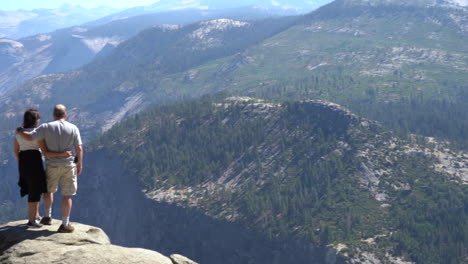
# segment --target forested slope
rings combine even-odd
[[[123,160],[125,168],[145,186],[147,196],[158,201],[174,203],[187,208],[197,208],[212,217],[245,224],[270,238],[301,239],[319,245],[346,245],[339,248],[342,255],[356,260],[371,253],[381,260],[390,260],[388,254],[418,263],[460,263],[466,253],[466,179],[436,169],[441,162],[438,153],[444,152],[448,156],[457,154],[460,171],[468,166],[468,155],[457,152],[443,151],[443,145],[425,138],[406,140],[400,139],[374,122],[359,117],[338,105],[321,101],[288,102],[282,104],[247,98],[229,98],[225,100],[204,100],[156,108],[116,126],[93,143],[93,149],[104,151]]]

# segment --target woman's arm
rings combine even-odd
[[[59,157],[68,157],[73,155],[74,154],[70,151],[66,151],[61,153],[51,152],[48,151],[47,146],[44,140],[38,140],[38,144],[41,150],[42,154],[46,157],[50,158]]]
[[[16,138],[15,137],[14,144],[14,153],[17,160],[19,160],[19,156],[20,148],[19,144]]]

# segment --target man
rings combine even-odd
[[[74,231],[74,227],[70,225],[70,214],[72,206],[72,196],[76,194],[77,188],[77,178],[82,172],[83,149],[79,129],[74,125],[66,121],[66,107],[60,104],[55,106],[53,116],[55,121],[47,123],[41,125],[31,132],[21,131],[18,133],[27,140],[38,140],[41,147],[47,144],[47,149],[51,152],[61,152],[75,150],[76,158],[72,156],[68,157],[64,157],[46,158],[47,193],[44,196],[45,215],[41,220],[41,224],[47,225],[51,225],[52,221],[51,215],[53,200],[53,194],[57,191],[59,182],[61,183],[62,199],[62,224],[58,230],[61,233],[70,233]]]

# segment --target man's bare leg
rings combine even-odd
[[[51,225],[52,221],[52,211],[53,197],[53,193],[44,193],[43,198],[44,196],[44,210],[45,208],[44,216],[41,220],[41,224],[50,225]]]
[[[45,216],[47,217],[51,217],[51,212],[53,201],[53,193],[44,193],[44,200]]]
[[[62,201],[62,210],[63,224],[64,226],[68,226],[69,224],[69,219],[72,207],[72,196],[65,196],[64,194]]]

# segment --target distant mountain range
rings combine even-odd
[[[36,9],[28,11],[24,10],[10,11],[4,11],[0,10],[0,38],[4,38],[17,39],[41,33],[47,33],[59,29],[81,24],[87,22],[98,19],[102,17],[119,11],[119,9],[106,7],[102,7],[91,9],[87,9],[79,6],[69,5],[64,5],[56,9]]]
[[[468,7],[468,0],[410,0],[412,1],[404,0],[340,0],[347,5],[364,5],[371,6],[400,5],[409,6],[432,7],[437,6],[441,7],[458,8]]]
[[[307,13],[327,3],[331,2],[331,0],[299,1],[301,0],[240,0],[238,1],[228,0],[219,1],[215,0],[160,0],[151,5],[131,8],[109,16],[102,19],[104,21],[118,19],[139,14],[188,9],[195,9],[206,10],[221,9],[244,8],[252,8],[268,12],[274,15],[294,15]]]
[[[136,34],[142,30],[154,25],[163,24],[182,25],[198,21],[223,18],[249,20],[262,19],[276,15],[263,9],[247,7],[243,8],[203,10],[190,9],[147,14],[118,19],[105,19],[79,26],[62,29],[49,33],[40,34],[15,40],[9,39],[0,39],[0,95],[14,88],[22,82],[40,75],[55,73],[76,69],[90,62],[95,58],[107,54],[118,45]]]
[[[466,44],[468,24],[466,9],[445,8],[445,4],[429,7],[399,5],[347,5],[358,1],[337,0],[303,17],[272,19],[254,22],[234,20],[216,20],[178,27],[157,26],[144,31],[120,45],[106,56],[102,56],[79,70],[63,74],[44,76],[31,80],[17,91],[5,95],[3,113],[9,113],[25,103],[27,98],[41,105],[49,100],[61,100],[91,114],[95,108],[106,113],[102,118],[109,120],[104,127],[109,127],[129,113],[141,110],[141,106],[222,91],[279,98],[322,98],[343,103],[351,107],[359,107],[373,103],[396,102],[421,94],[426,98],[465,104],[459,96],[466,84],[467,59],[468,53]],[[18,93],[30,96],[17,101]],[[100,121],[88,127],[103,126]],[[137,99],[142,101],[138,104],[129,103]],[[70,93],[80,97],[69,98]],[[116,118],[108,119],[107,114]],[[310,78],[316,79],[312,84]]]
[[[135,7],[123,10],[104,6],[91,9],[87,9],[80,6],[67,4],[55,9],[36,9],[28,11],[24,10],[10,11],[4,11],[0,10],[0,38],[18,39],[38,34],[51,32],[55,30],[72,26],[78,26],[82,24],[94,25],[100,25],[108,23],[112,21],[146,14],[176,11],[194,9],[207,11],[237,8],[257,9],[256,13],[267,13],[270,15],[294,15],[309,12],[331,1],[331,0],[302,1],[280,0],[276,1],[264,0],[260,1],[256,0],[226,1],[203,0],[199,1],[189,0],[178,0],[176,1],[168,0],[156,1],[153,5]],[[178,17],[184,20],[183,16]]]
[[[222,8],[231,8],[243,6],[257,6],[263,8],[278,8],[286,10],[288,9],[295,10],[299,12],[307,12],[319,7],[325,4],[331,2],[326,0],[311,1],[291,0],[225,0],[221,1],[211,0],[161,0],[163,1],[158,1],[147,7],[154,9],[168,9],[195,8],[209,9],[213,8],[217,9]]]
[[[235,54],[282,31],[296,21],[296,17],[281,18],[252,21],[240,21],[228,19],[219,19],[195,23],[184,26],[157,25],[145,30],[134,37],[121,44],[113,51],[106,56],[101,56],[81,69],[74,71],[40,76],[30,80],[15,88],[4,92],[0,99],[3,103],[2,107],[9,108],[19,103],[15,98],[40,82],[45,89],[30,90],[29,94],[22,103],[27,104],[34,101],[38,103],[37,96],[45,100],[66,100],[62,102],[71,106],[75,103],[79,103],[83,117],[93,112],[97,103],[100,109],[107,109],[108,113],[99,117],[100,121],[94,120],[82,127],[84,135],[90,133],[94,134],[96,129],[107,129],[124,118],[131,113],[135,113],[147,106],[161,100],[172,101],[181,94],[177,91],[160,90],[168,96],[147,98],[152,92],[154,83],[146,77],[159,79],[164,74],[177,73],[211,61]],[[58,89],[57,85],[62,85],[72,88]],[[146,71],[156,71],[153,77]],[[194,90],[193,95],[200,94]],[[41,109],[44,104],[39,103]],[[114,111],[120,112],[116,116]]]

